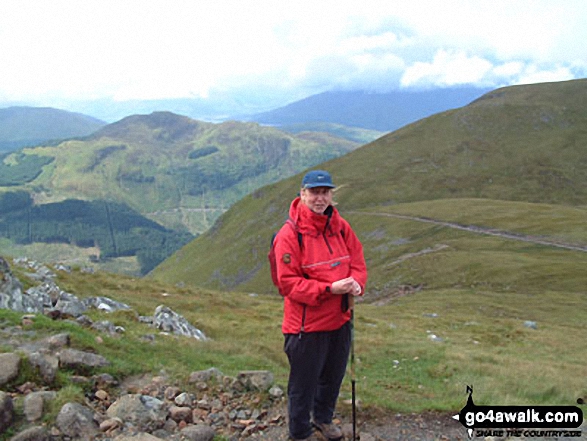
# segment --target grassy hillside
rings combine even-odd
[[[335,198],[343,215],[350,221],[363,242],[370,276],[364,303],[357,304],[357,338],[360,399],[388,410],[461,409],[465,399],[465,385],[474,384],[477,404],[573,404],[584,395],[587,369],[583,359],[587,308],[586,283],[587,252],[518,240],[522,238],[587,247],[587,177],[585,171],[587,136],[587,80],[500,89],[466,107],[436,115],[388,135],[344,157],[323,164],[339,185]],[[239,305],[248,304],[247,292],[282,303],[271,283],[266,256],[271,236],[285,221],[290,200],[297,194],[301,175],[258,190],[227,211],[210,230],[161,264],[152,274],[155,281],[235,291],[223,294]],[[537,330],[524,326],[527,321],[536,323]],[[492,234],[500,231],[512,233],[506,237]],[[342,396],[348,399],[348,387]]]
[[[122,230],[119,241],[127,244],[111,254],[110,225],[92,221],[79,228],[71,228],[65,216],[38,227],[39,221],[32,222],[29,212],[18,213],[18,224],[24,234],[10,235],[7,228],[0,228],[0,237],[5,237],[0,250],[13,256],[26,255],[37,260],[46,257],[49,252],[32,244],[36,242],[68,244],[68,249],[62,249],[51,260],[85,262],[89,265],[88,255],[101,255],[99,262],[90,262],[104,269],[115,269],[139,275],[150,269],[192,237],[208,229],[229,206],[258,187],[296,173],[310,166],[344,154],[356,148],[359,144],[321,132],[305,132],[294,135],[254,123],[227,122],[220,124],[205,123],[167,112],[159,112],[148,115],[135,115],[104,127],[88,137],[68,140],[54,145],[26,149],[0,155],[0,199],[24,192],[29,193],[40,214],[45,208],[68,211],[59,204],[71,203],[118,207],[124,212],[131,212],[148,218],[164,228]],[[13,222],[6,217],[9,213],[0,213],[0,223]],[[96,228],[100,231],[92,240],[85,237]],[[82,249],[90,242],[95,250]],[[31,227],[42,234],[30,234]]]
[[[0,151],[11,151],[26,146],[33,146],[52,141],[61,140],[74,137],[87,136],[107,123],[86,115],[50,108],[24,107],[9,107],[0,109]]]
[[[416,209],[418,215],[445,220],[448,213],[466,213],[474,207],[486,214],[470,221],[475,225],[495,226],[516,212],[517,222],[507,225],[513,232],[560,237],[586,242],[582,222],[576,222],[568,229],[546,220],[530,229],[526,223],[547,203],[552,216],[565,220],[569,209],[574,206],[583,215],[581,207],[587,206],[587,153],[587,80],[513,87],[494,91],[466,107],[436,115],[392,133],[343,157],[324,164],[333,174],[339,187],[335,197],[342,212],[363,210],[373,212],[410,210],[406,203],[421,201],[439,201],[435,204]],[[269,239],[286,218],[289,203],[298,191],[301,175],[256,191],[224,215],[212,230],[191,243],[155,270],[154,276],[166,281],[191,283],[202,286],[268,292],[272,290],[266,258]],[[385,228],[382,234],[382,261],[391,261],[418,246],[410,235],[391,239]],[[354,225],[363,240],[378,232],[367,226],[373,222],[372,216],[353,214]],[[378,276],[377,268],[371,265],[371,286],[388,283],[397,277],[384,273]],[[500,200],[512,203],[494,207]],[[490,214],[495,218],[486,222],[484,217]],[[415,221],[415,229],[423,227]],[[476,200],[468,203],[463,198]],[[369,256],[375,250],[367,249]]]
[[[135,115],[106,126],[87,138],[67,141],[55,146],[28,149],[2,158],[5,169],[17,171],[30,158],[51,158],[50,166],[37,159],[39,174],[29,173],[25,176],[33,176],[28,181],[22,178],[23,173],[16,175],[22,180],[12,185],[32,193],[37,203],[55,202],[65,199],[105,199],[127,204],[135,210],[170,228],[187,229],[194,233],[206,230],[219,215],[234,202],[253,190],[265,184],[296,173],[311,165],[339,156],[356,148],[359,144],[325,134],[293,135],[252,123],[230,122],[215,124],[201,122],[167,112],[159,112],[148,115]]]

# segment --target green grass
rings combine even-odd
[[[584,288],[575,290],[537,289],[501,291],[483,287],[430,288],[396,299],[381,298],[379,304],[359,303],[356,308],[355,335],[357,394],[362,410],[414,412],[429,410],[454,411],[464,406],[466,385],[474,384],[477,402],[491,404],[570,404],[587,393],[584,381],[587,369],[583,359],[587,304]],[[158,282],[103,273],[85,274],[75,271],[60,275],[58,286],[81,297],[103,295],[130,304],[140,315],[151,315],[157,305],[164,304],[183,315],[211,339],[205,342],[174,336],[164,336],[138,322],[134,314],[119,312],[110,315],[94,311],[90,315],[95,320],[107,319],[127,329],[124,335],[115,337],[103,336],[103,343],[96,342],[96,332],[70,324],[38,317],[33,326],[39,333],[71,332],[73,347],[100,353],[113,363],[105,370],[119,379],[145,372],[155,375],[164,370],[176,383],[185,385],[190,372],[215,366],[227,375],[236,375],[240,370],[269,369],[275,374],[277,384],[286,387],[288,369],[280,327],[282,302],[278,295],[253,295],[237,292],[224,292],[178,287]],[[0,323],[18,323],[20,314],[0,310]],[[349,411],[344,402],[350,398],[350,382],[346,379],[341,394],[341,412]],[[147,334],[157,334],[153,343],[147,343],[141,337]],[[538,329],[524,327],[526,320],[537,321]],[[444,342],[432,342],[428,336],[433,333]]]
[[[429,410],[458,410],[465,404],[465,385],[474,385],[477,404],[572,404],[586,393],[584,379],[587,375],[587,367],[583,359],[585,332],[587,328],[587,271],[587,253],[562,249],[452,229],[448,227],[369,213],[394,213],[507,230],[514,233],[540,236],[545,239],[583,242],[586,237],[583,208],[489,200],[466,199],[411,203],[365,209],[345,215],[358,232],[365,248],[369,277],[365,301],[356,307],[357,390],[362,407],[407,412]],[[257,263],[251,258],[257,254],[264,259],[272,227],[264,231],[262,222],[249,226],[248,216],[256,212],[262,219],[265,207],[272,205],[266,199],[253,195],[239,210],[229,211],[199,245],[199,256],[189,246],[167,263],[190,261],[192,272],[204,269],[203,260],[228,281],[230,271],[255,274],[240,285],[250,292],[271,291],[268,269],[261,267],[256,274],[248,269]],[[399,287],[420,286],[420,291],[397,298]],[[251,329],[247,331],[264,339],[272,329]],[[240,234],[233,236],[221,235],[220,230],[229,230],[240,224]],[[350,385],[348,381],[343,386],[341,401],[350,399]],[[179,264],[174,270],[179,280],[190,280]],[[222,298],[248,298],[245,294],[223,292]],[[280,341],[266,344],[266,348],[276,345],[275,360],[280,360]],[[257,302],[274,302],[274,297],[268,294],[257,297]],[[524,321],[537,321],[538,330],[525,327]],[[444,340],[440,343],[431,341],[428,334],[435,334]],[[285,360],[277,370],[284,373]]]

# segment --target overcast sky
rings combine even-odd
[[[220,92],[238,95],[273,93],[293,101],[325,90],[358,89],[386,91],[399,89],[475,85],[486,87],[565,80],[587,77],[587,1],[583,0],[308,0],[0,0],[0,103],[13,102],[41,105],[105,98],[117,100],[207,97]]]

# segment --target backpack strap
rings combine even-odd
[[[286,223],[290,224],[291,226],[297,234],[298,242],[300,249],[303,247],[303,236],[302,234],[297,227],[297,225],[296,224],[290,216],[286,221]]]

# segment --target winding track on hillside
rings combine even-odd
[[[587,246],[559,241],[546,240],[540,237],[520,234],[497,229],[476,226],[474,225],[464,225],[457,223],[442,221],[424,217],[420,217],[390,213],[376,212],[349,211],[344,214],[363,215],[389,217],[398,219],[428,223],[473,233],[532,243],[547,246],[582,252],[587,252]]]

